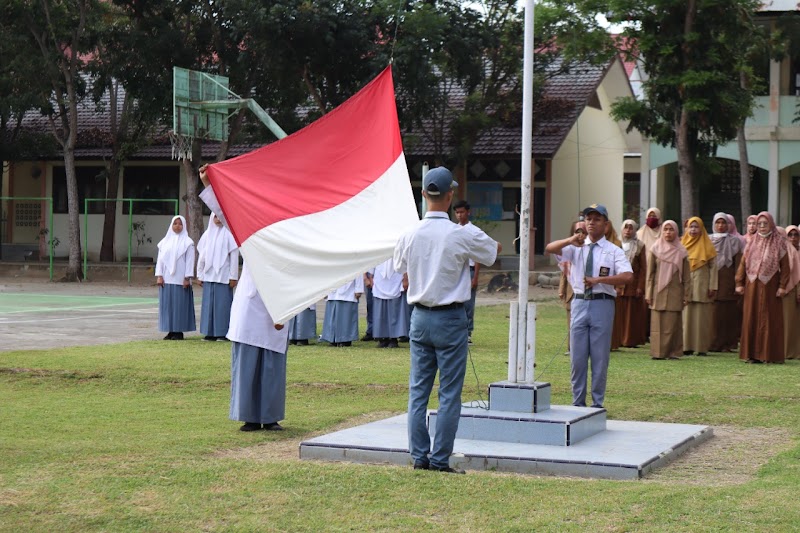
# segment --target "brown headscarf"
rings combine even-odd
[[[688,253],[678,238],[678,226],[673,220],[667,220],[662,225],[662,230],[666,225],[671,225],[675,231],[675,241],[669,242],[664,239],[662,234],[650,249],[651,251],[661,264],[657,282],[657,292],[663,290],[670,282],[676,271],[677,271],[679,278],[682,282],[683,262],[688,255]]]
[[[800,250],[794,248],[794,246],[787,242],[787,250],[790,268],[790,274],[789,281],[785,289],[787,293],[800,283]],[[796,231],[800,232],[800,229],[795,225],[790,225],[785,228],[785,232],[787,236],[792,231]]]
[[[739,233],[735,220],[734,216],[730,214],[725,214],[726,217],[729,223],[728,233],[738,238],[741,243],[743,249],[746,242],[745,237]],[[715,222],[716,220],[716,214],[715,216]]]
[[[660,224],[656,229],[651,228],[645,224],[637,232],[637,237],[645,246],[648,250],[655,243],[660,236],[661,228],[664,224]],[[655,207],[650,207],[646,213],[646,218],[652,215],[661,220],[661,211]]]
[[[746,269],[748,278],[752,283],[757,278],[766,285],[778,271],[780,260],[786,255],[788,243],[784,237],[779,234],[773,217],[769,212],[763,211],[757,215],[757,220],[763,217],[767,219],[769,226],[769,234],[763,235],[757,232],[752,235],[746,250]]]
[[[716,250],[707,233],[702,220],[698,217],[691,217],[687,222],[686,226],[687,230],[681,239],[681,242],[687,251],[691,269],[692,272],[700,268],[717,256]],[[689,234],[688,229],[693,222],[698,223],[700,230],[700,234],[694,237]]]

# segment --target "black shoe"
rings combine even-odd
[[[431,465],[427,462],[419,461],[415,461],[413,467],[413,469],[418,470],[429,470]]]
[[[291,340],[290,338],[289,343],[291,345],[295,345],[299,342],[296,340]]]
[[[263,424],[263,429],[269,431],[282,431],[285,429],[277,422],[273,422],[275,423]]]
[[[343,347],[350,347],[352,346],[352,342],[350,341],[346,341],[348,342],[344,342],[340,343],[340,346]]]
[[[707,356],[707,352],[699,352],[698,351],[697,356]]]
[[[387,348],[389,345],[389,340],[387,339],[380,339],[377,345],[377,348]]]
[[[173,340],[184,340],[184,336],[182,332],[175,332],[173,335],[172,341]]]
[[[409,337],[405,336],[403,336],[398,339],[400,343],[401,342],[409,342]]]
[[[257,423],[245,422],[245,424],[240,427],[240,431],[249,432],[261,430],[262,428],[261,424]]]
[[[687,351],[683,351],[683,355],[686,356],[690,356],[694,354],[694,351],[689,350]]]
[[[206,341],[216,341],[216,337],[210,336],[206,336],[201,340]]]
[[[439,467],[431,465],[429,468],[430,470],[435,471],[447,473],[460,474],[466,474],[465,470],[452,468],[453,467]]]
[[[391,339],[388,341],[387,348],[399,348],[399,345],[397,339]]]
[[[300,345],[305,346],[309,345],[309,341],[306,339],[303,339],[295,341],[297,345]]]
[[[370,341],[375,340],[372,334],[367,333],[359,340],[364,341]]]
[[[171,332],[170,332],[162,339],[165,340],[173,340],[173,335],[175,335]]]
[[[595,404],[590,407],[592,408],[602,409],[605,408],[601,405],[599,405]]]

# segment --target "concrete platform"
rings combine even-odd
[[[559,446],[462,439],[456,438],[451,464],[469,470],[484,470],[542,475],[555,475],[613,479],[639,479],[655,468],[663,466],[684,452],[710,438],[714,431],[708,426],[607,420],[607,429],[569,446]],[[408,454],[406,414],[347,429],[305,441],[300,443],[300,459],[367,463],[386,463],[410,466],[411,462]]]

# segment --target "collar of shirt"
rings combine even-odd
[[[448,213],[441,211],[427,211],[424,218],[439,218],[448,219],[449,221],[449,217]]]
[[[602,236],[598,241],[592,242],[590,238],[585,244],[596,244],[600,246],[602,248],[605,244],[609,242],[605,237],[606,236]]]

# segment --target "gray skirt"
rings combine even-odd
[[[193,294],[191,285],[185,289],[182,285],[166,284],[159,288],[159,331],[166,332],[187,332],[196,330],[196,324]]]
[[[291,319],[288,326],[289,330],[289,340],[307,340],[316,339],[317,335],[317,325],[316,310],[307,308],[303,311]]]
[[[230,316],[230,312],[233,296],[233,289],[226,283],[203,282],[203,294],[201,310],[201,317],[200,332],[207,336],[218,337],[222,337],[226,336],[229,326]]]
[[[229,419],[254,423],[268,424],[281,421],[285,418],[286,376],[286,355],[262,348],[242,343],[233,342],[231,346],[231,395]]]
[[[321,340],[331,343],[350,342],[358,340],[358,306],[357,302],[342,301],[334,300],[327,300]]]
[[[402,295],[393,299],[388,299],[374,298],[373,305],[373,337],[378,338],[393,338],[408,337],[409,329],[409,323],[405,298]]]

